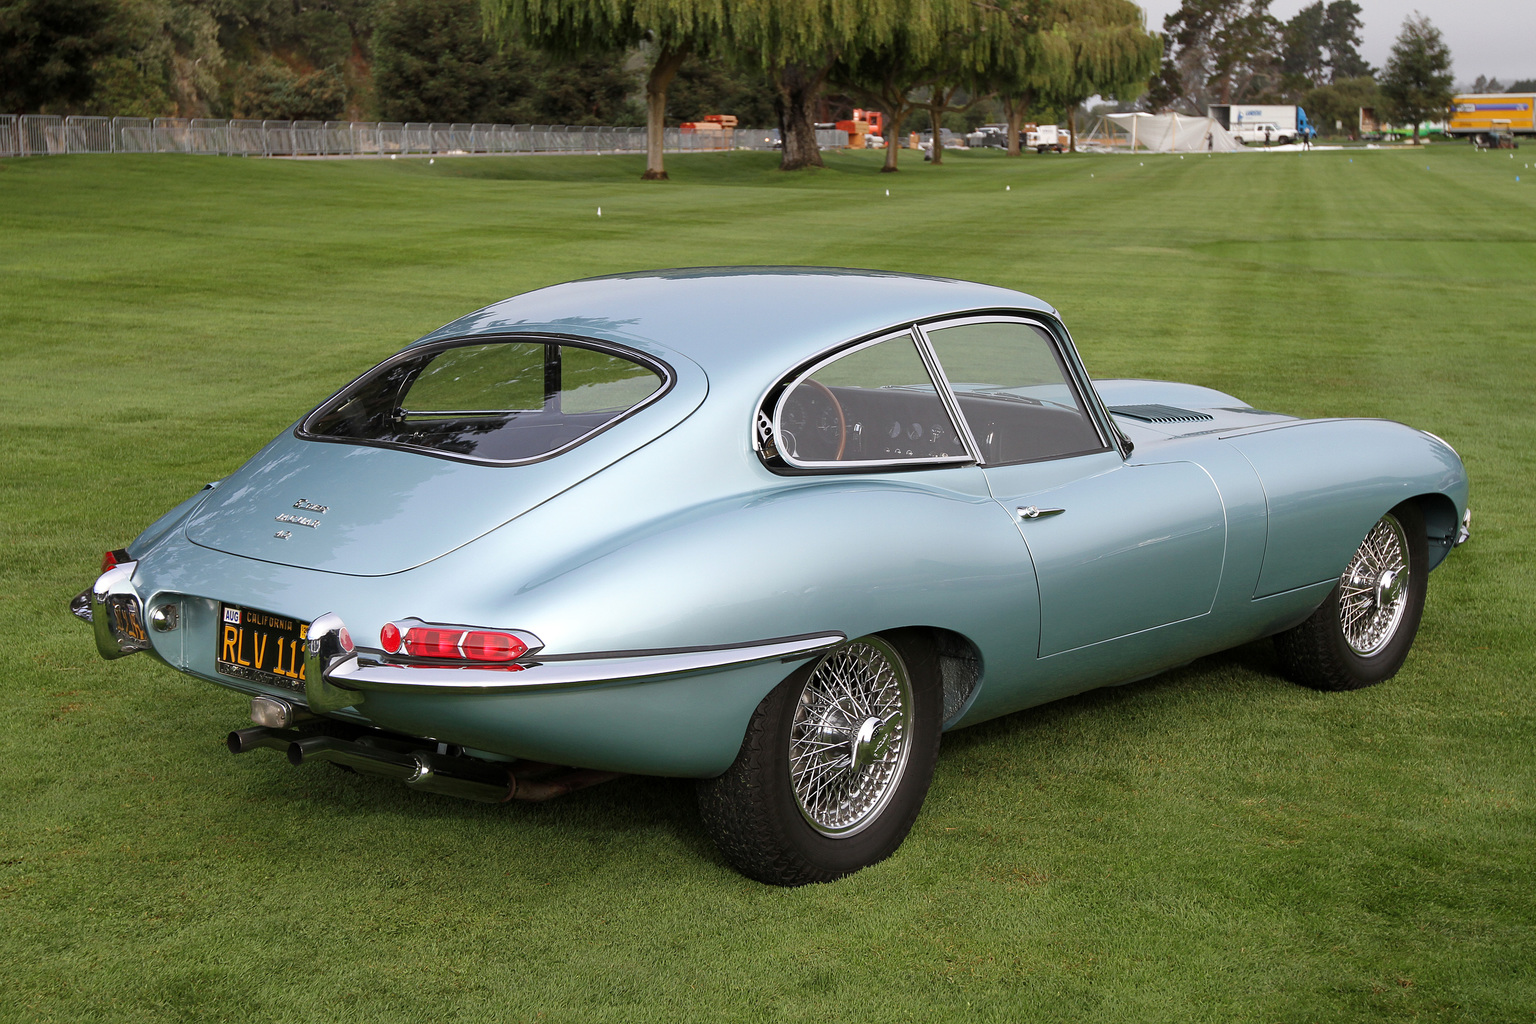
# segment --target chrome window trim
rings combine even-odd
[[[302,440],[324,443],[353,445],[403,451],[453,461],[493,467],[529,465],[555,458],[572,450],[656,403],[672,390],[677,380],[676,373],[669,364],[655,356],[614,343],[585,337],[547,332],[500,332],[459,336],[409,346],[371,367],[306,413],[293,429],[293,435]],[[596,428],[553,450],[528,458],[512,460],[489,459],[420,446],[370,439],[337,437],[313,433],[307,429],[310,422],[333,405],[338,398],[370,377],[384,372],[399,363],[418,358],[427,353],[437,354],[452,348],[501,343],[552,343],[590,349],[623,358],[657,374],[661,379],[661,385],[644,399]]]
[[[974,447],[967,443],[967,436],[944,397],[945,390],[935,378],[931,357],[913,329],[915,324],[886,331],[859,342],[838,348],[824,355],[796,374],[780,387],[776,384],[779,394],[775,400],[771,424],[771,432],[778,458],[791,468],[798,470],[823,470],[862,471],[885,468],[960,465],[976,462]],[[778,441],[782,436],[783,399],[823,367],[855,353],[905,336],[915,348],[939,400],[967,451],[966,455],[938,457],[916,457],[891,460],[823,461],[802,461],[791,456],[779,446]],[[760,450],[754,430],[754,447]]]
[[[921,324],[912,324],[910,332],[930,375],[937,383],[941,400],[955,425],[959,436],[973,460],[979,465],[985,464],[968,422],[959,408],[957,397],[937,357],[936,351]]]
[[[1065,326],[1053,318],[1020,312],[1016,313],[978,313],[925,321],[913,326],[922,332],[925,343],[930,347],[936,364],[943,367],[927,331],[978,323],[1019,323],[1044,330],[1067,371],[1066,384],[1082,404],[1088,420],[1099,440],[1101,447],[1039,458],[990,465],[1016,465],[1121,450],[1101,400],[1087,375]]]

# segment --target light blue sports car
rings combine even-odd
[[[107,554],[102,576],[72,604],[108,659],[144,651],[177,670],[249,695],[254,726],[230,734],[230,749],[277,748],[295,764],[322,759],[424,790],[492,801],[546,798],[626,772],[697,778],[702,820],[731,863],[754,879],[789,885],[834,879],[892,854],[909,831],[929,785],[942,733],[1090,688],[1127,682],[1238,644],[1274,635],[1286,674],[1304,685],[1342,691],[1386,680],[1404,663],[1420,620],[1428,575],[1468,533],[1467,477],[1456,451],[1433,434],[1379,419],[1295,420],[1200,386],[1141,380],[1090,380],[1054,308],[1027,294],[973,283],[869,271],[771,267],[651,271],[573,282],[520,295],[463,317],[394,354],[309,412],[237,470],[171,510],[125,548]]]

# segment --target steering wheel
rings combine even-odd
[[[813,461],[841,461],[844,455],[847,439],[847,424],[844,410],[833,392],[823,384],[812,379],[806,379],[785,397],[780,422],[783,430],[793,442],[792,456]],[[829,457],[817,451],[803,452],[807,441],[832,453]]]

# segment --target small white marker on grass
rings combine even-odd
[[[1006,185],[1005,187],[1005,191],[1011,191],[1011,185]]]
[[[429,161],[429,165],[435,164],[435,158],[430,158]]]
[[[597,217],[601,218],[602,214],[602,211],[600,206],[598,207],[597,208]]]

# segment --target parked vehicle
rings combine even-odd
[[[1252,105],[1218,104],[1208,107],[1208,115],[1214,118],[1236,138],[1245,143],[1286,144],[1311,141],[1318,135],[1302,107],[1294,105]]]
[[[964,137],[968,146],[972,148],[999,148],[1006,149],[1008,145],[1008,125],[1004,123],[982,125]]]
[[[1509,94],[1469,94],[1455,96],[1452,101],[1453,113],[1446,129],[1447,136],[1469,139],[1475,145],[1485,148],[1516,148],[1515,135],[1536,135],[1536,93],[1513,93]]]
[[[1380,419],[1292,419],[1203,386],[1144,380],[1090,380],[1055,309],[1007,288],[895,273],[805,268],[722,268],[622,274],[539,289],[473,312],[403,348],[306,413],[231,474],[190,496],[105,560],[100,578],[71,604],[106,659],[144,653],[183,673],[247,695],[254,725],[229,734],[230,750],[280,749],[294,765],[324,760],[430,792],[490,801],[549,798],[626,772],[697,778],[702,821],[732,864],[752,877],[785,886],[834,879],[892,854],[912,826],[928,787],[943,733],[1088,689],[1133,681],[1231,646],[1274,635],[1286,675],[1319,690],[1347,690],[1387,680],[1403,665],[1419,623],[1429,574],[1468,533],[1467,478],[1457,452],[1433,434]]]
[[[1049,152],[1062,153],[1071,148],[1071,135],[1067,129],[1056,125],[1026,126],[1024,147],[1033,149],[1040,154]]]

